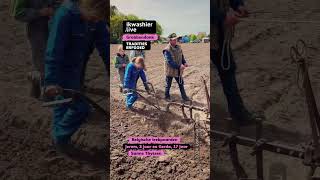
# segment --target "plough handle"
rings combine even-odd
[[[64,100],[48,102],[44,103],[43,106],[46,107],[54,105],[69,103],[76,99],[78,98],[82,98],[86,101],[94,108],[100,112],[107,116],[108,114],[106,110],[104,109],[94,101],[87,96],[83,93],[79,91],[71,89],[63,89],[62,92],[62,94],[68,97],[71,97]],[[71,99],[73,100],[71,101],[70,99]]]
[[[311,83],[308,71],[308,67],[306,61],[306,53],[307,47],[306,43],[302,40],[298,40],[295,46],[292,46],[290,50],[290,54],[293,62],[297,63],[298,65],[298,73],[299,71],[301,73],[303,77],[302,82],[303,80],[303,85],[305,96],[306,103],[308,108],[310,124],[312,130],[312,134],[314,146],[316,150],[315,158],[320,158],[320,147],[319,143],[320,129],[320,117],[319,113],[315,99],[314,94]],[[299,73],[297,74],[300,75]]]

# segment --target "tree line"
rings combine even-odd
[[[146,20],[141,18],[140,18],[135,15],[131,14],[126,15],[120,12],[116,6],[111,6],[110,9],[111,14],[110,29],[110,40],[112,44],[117,44],[122,42],[121,38],[123,34],[123,21],[127,20],[131,21],[138,20]],[[162,36],[163,30],[160,24],[157,22],[156,28],[156,32],[159,36],[160,38],[161,34]]]

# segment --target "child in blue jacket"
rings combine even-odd
[[[50,31],[47,46],[45,61],[45,96],[60,100],[67,98],[61,93],[61,89],[66,89],[81,90],[81,81],[82,71],[90,46],[90,40],[89,22],[94,22],[103,21],[107,19],[106,9],[108,9],[108,0],[79,0],[77,1],[65,0],[54,16],[50,25]],[[83,99],[80,98],[71,103],[56,106],[53,110],[53,124],[52,131],[53,139],[58,151],[64,152],[69,150],[71,136],[76,132],[84,120],[87,118],[90,111],[90,105]],[[103,43],[97,43],[97,49],[104,49],[107,51],[109,42],[105,42]],[[98,39],[107,39],[108,34],[100,33],[102,34],[96,34]]]
[[[142,80],[145,88],[147,92],[149,92],[149,88],[147,82],[147,80],[145,72],[146,68],[145,66],[143,57],[136,57],[138,58],[134,58],[131,63],[128,64],[126,68],[124,80],[124,92],[127,94],[126,99],[126,107],[128,110],[132,110],[133,105],[138,98],[138,94],[136,93],[137,85],[137,80],[140,76]]]

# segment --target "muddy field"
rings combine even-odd
[[[263,137],[268,140],[278,141],[285,144],[297,146],[300,144],[309,142],[310,132],[307,110],[303,93],[299,91],[296,81],[297,69],[296,65],[291,63],[289,48],[299,39],[306,41],[309,47],[308,51],[310,76],[317,101],[319,105],[320,96],[319,92],[320,84],[320,32],[320,24],[296,23],[264,23],[242,22],[237,26],[233,46],[238,67],[237,75],[240,91],[246,105],[254,112],[262,112],[266,118],[263,129]],[[250,0],[246,1],[249,11],[258,13],[251,14],[251,19],[269,19],[296,20],[301,21],[306,20],[320,21],[320,2],[317,0],[298,0],[294,1],[288,0],[258,1]],[[287,157],[270,153],[265,153],[264,159],[265,163],[265,178],[269,178],[269,170],[273,163],[280,163],[287,167],[287,179],[294,180],[300,180],[305,179],[308,169],[302,165],[302,161]],[[214,176],[216,180],[232,180],[236,179],[233,171],[231,162],[228,155],[228,150],[221,147],[222,142],[217,141],[213,143],[214,152]],[[214,108],[213,116],[216,124],[215,129],[227,131],[223,125],[224,118],[228,117],[226,104],[216,71],[212,71],[214,79],[211,79],[213,92]],[[255,158],[249,155],[250,148],[240,148],[240,160],[250,177],[255,178]],[[242,135],[254,137],[255,131],[251,128],[240,131]]]
[[[0,33],[0,87],[0,118],[1,122],[0,131],[0,179],[105,179],[105,148],[107,135],[106,120],[98,115],[87,122],[75,136],[73,140],[80,149],[86,152],[88,158],[76,159],[65,158],[57,155],[51,146],[50,130],[51,122],[51,110],[41,107],[41,103],[29,97],[26,73],[31,70],[31,60],[29,46],[26,40],[24,25],[13,20],[8,14],[9,0],[0,1],[1,28]],[[308,116],[303,94],[297,88],[296,80],[297,68],[291,61],[289,53],[290,46],[294,44],[297,39],[304,39],[310,48],[309,52],[310,66],[310,75],[317,102],[319,103],[320,77],[320,54],[320,24],[307,24],[259,23],[241,22],[237,28],[233,45],[238,66],[237,74],[240,91],[246,105],[253,111],[262,111],[266,118],[263,131],[263,137],[267,139],[281,142],[285,144],[297,146],[310,138],[310,129],[307,122]],[[118,179],[193,179],[206,179],[209,174],[209,143],[207,137],[201,137],[201,161],[199,165],[195,159],[193,150],[181,152],[177,151],[168,151],[166,156],[162,158],[129,158],[122,148],[122,144],[127,142],[128,136],[181,136],[184,143],[193,143],[193,130],[190,122],[184,121],[178,109],[173,109],[171,113],[159,112],[144,102],[137,102],[138,113],[125,112],[124,97],[118,90],[115,69],[111,68],[111,161],[111,179]],[[252,18],[300,20],[320,20],[319,0],[292,0],[257,1],[248,0],[247,3],[250,11],[264,11],[265,13],[251,14]],[[204,75],[209,76],[209,44],[191,44],[182,46],[190,68],[185,72],[186,92],[199,106],[207,106],[200,77]],[[163,98],[164,85],[163,62],[161,51],[163,45],[153,46],[153,51],[147,53],[148,78],[157,90],[159,99]],[[265,173],[268,178],[269,167],[273,164],[280,162],[287,167],[288,180],[300,180],[305,178],[308,169],[298,160],[269,153],[265,153]],[[228,154],[228,150],[220,147],[222,142],[211,142],[214,151],[214,172],[217,180],[236,180]],[[212,81],[214,111],[212,113],[217,124],[221,124],[228,115],[225,101],[218,78],[215,73]],[[95,55],[90,62],[87,79],[87,85],[94,87],[105,87],[106,79],[100,59]],[[240,155],[241,162],[251,177],[254,177],[255,167],[254,158],[248,154],[249,148],[240,148]],[[176,101],[180,101],[180,95],[175,82],[171,92]],[[254,131],[250,129],[241,131],[243,135],[254,136]],[[112,46],[111,51],[112,56],[116,51],[116,46]],[[159,100],[160,106],[165,106],[165,101]],[[216,129],[225,130],[225,126],[217,126]],[[200,168],[202,172],[198,173],[196,168]],[[97,99],[101,97],[92,97]]]
[[[156,98],[151,97],[144,94],[148,99],[159,103],[162,110],[158,111],[147,103],[139,100],[136,105],[137,112],[127,112],[125,109],[124,96],[119,91],[118,84],[118,76],[115,71],[115,68],[111,68],[111,151],[111,178],[116,179],[208,179],[209,175],[209,139],[204,131],[201,129],[201,138],[200,157],[201,163],[194,159],[194,150],[182,151],[166,151],[166,155],[158,158],[154,157],[139,158],[135,157],[129,157],[122,148],[122,144],[127,143],[128,137],[133,136],[144,137],[148,136],[165,137],[171,136],[172,137],[180,136],[183,143],[193,144],[193,123],[185,120],[182,115],[179,109],[173,108],[169,113],[164,111],[166,104],[164,100],[165,75],[164,74],[164,60],[162,54],[162,50],[166,45],[153,45],[151,51],[147,51],[146,55],[147,77],[149,82],[151,82],[156,90]],[[210,55],[209,48],[210,44],[183,44],[182,48],[187,61],[190,66],[184,73],[185,88],[188,96],[194,101],[194,105],[202,107],[206,107],[206,102],[204,86],[201,80],[202,75],[207,81],[207,85],[209,85],[209,59]],[[181,102],[180,93],[176,82],[174,82],[171,91],[171,95],[176,102]],[[111,45],[111,55],[116,55],[117,45]],[[206,119],[204,113],[199,113],[202,119]],[[138,88],[143,89],[141,81]]]
[[[100,115],[96,114],[84,124],[80,131],[74,136],[73,141],[80,150],[81,155],[74,158],[67,158],[56,154],[55,150],[51,146],[50,130],[51,122],[51,110],[47,108],[41,107],[41,102],[30,98],[28,93],[29,85],[26,75],[31,69],[31,57],[29,45],[26,40],[24,24],[15,21],[9,14],[9,0],[0,1],[0,13],[1,17],[0,28],[0,55],[1,59],[0,64],[0,118],[1,122],[0,129],[0,179],[6,179],[10,180],[17,179],[84,179],[106,179],[105,167],[106,157],[105,152],[107,136],[108,132],[106,128],[106,119]],[[87,83],[90,87],[96,87],[105,88],[107,80],[102,61],[95,55],[91,60],[88,70]],[[101,105],[106,107],[106,99],[101,101]],[[93,98],[98,100],[98,97],[90,96]]]

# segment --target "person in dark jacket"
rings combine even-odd
[[[81,0],[77,1],[65,0],[63,4],[58,8],[50,24],[50,32],[48,40],[45,61],[45,95],[56,100],[62,100],[69,97],[62,93],[62,89],[70,89],[80,91],[81,89],[81,79],[83,67],[91,47],[91,42],[87,40],[90,38],[89,23],[95,23],[101,21],[106,21],[108,17],[106,11],[108,8],[108,0]],[[81,98],[78,98],[71,103],[59,105],[53,108],[53,123],[52,132],[54,143],[58,151],[64,152],[69,150],[71,136],[77,131],[80,126],[88,116],[91,110],[90,106],[86,100]],[[109,43],[105,42],[106,43],[99,43],[99,49],[108,48]],[[97,35],[96,39],[106,39],[107,34],[102,33]]]
[[[129,57],[126,55],[122,45],[121,44],[118,48],[118,52],[115,57],[115,61],[114,64],[116,69],[117,69],[119,77],[120,85],[119,83],[120,91],[121,92],[122,92],[124,81],[125,71],[127,64],[128,66],[129,61]]]
[[[230,48],[230,44],[225,43],[227,38],[230,38],[226,32],[234,27],[239,21],[239,17],[245,17],[249,14],[246,9],[242,0],[218,0],[213,2],[213,8],[211,11],[213,17],[211,19],[213,26],[213,33],[211,33],[213,41],[211,52],[212,60],[218,71],[226,98],[227,99],[229,112],[232,118],[236,124],[240,126],[250,124],[252,119],[252,115],[248,111],[244,105],[237,86],[236,75],[236,64],[234,58],[231,51],[228,51],[225,49]]]
[[[144,61],[143,57],[137,57],[132,60],[132,62],[127,65],[124,78],[124,91],[126,94],[126,106],[127,110],[132,110],[133,106],[133,105],[138,98],[138,94],[136,93],[137,85],[137,80],[139,76],[142,80],[145,88],[148,93],[150,89],[147,82],[147,78],[145,74],[146,67]]]
[[[39,98],[41,93],[41,84],[40,80],[44,78],[44,62],[45,52],[48,36],[48,23],[49,19],[53,14],[55,9],[60,3],[60,1],[54,0],[14,0],[12,6],[12,14],[16,20],[26,23],[27,37],[29,41],[31,47],[32,57],[32,63],[33,69],[28,76],[31,83],[31,89],[30,95],[35,98]]]

